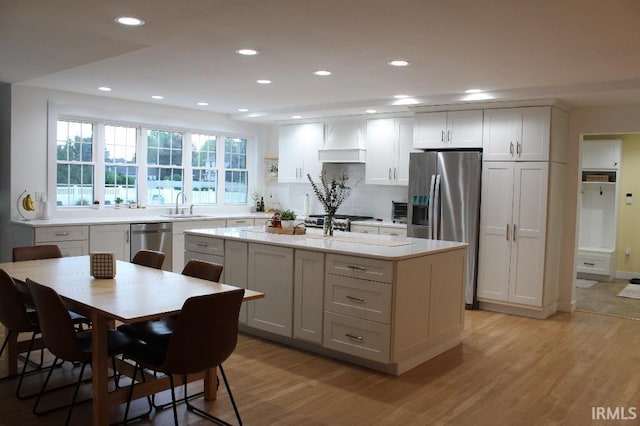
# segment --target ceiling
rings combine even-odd
[[[408,101],[420,105],[436,105],[465,102],[465,89],[483,88],[485,97],[500,100],[557,98],[572,107],[640,102],[640,1],[634,0],[277,0],[0,0],[0,82],[210,111],[239,119],[260,122],[289,121],[294,113],[304,118],[360,114],[371,108],[380,113],[409,110]],[[147,21],[143,27],[124,27],[114,22],[115,16],[136,16]],[[259,50],[259,54],[248,58],[234,52],[242,47]],[[408,67],[392,67],[387,63],[397,58],[411,61]],[[331,70],[332,76],[317,77],[314,70]],[[257,85],[257,79],[272,79],[271,85]],[[393,99],[398,94],[410,95],[409,101]],[[99,85],[113,88],[110,93],[97,91]],[[163,100],[151,100],[152,94],[165,96]],[[208,102],[208,106],[197,106],[196,102]]]

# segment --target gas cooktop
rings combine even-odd
[[[374,218],[372,216],[352,215],[334,215],[334,229],[349,232],[351,222],[356,221],[369,220]],[[310,215],[305,218],[305,226],[312,228],[322,228],[324,225],[324,221],[325,215]]]

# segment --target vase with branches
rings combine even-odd
[[[321,188],[315,183],[309,174],[306,175],[318,200],[322,203],[325,213],[323,232],[325,236],[333,236],[333,222],[337,211],[340,206],[349,196],[353,188],[348,185],[348,176],[343,172],[339,175],[333,176],[330,181],[325,171],[323,171],[320,176]]]

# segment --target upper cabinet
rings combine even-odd
[[[621,140],[588,140],[583,142],[582,147],[582,169],[603,170],[617,170],[620,168],[621,154]]]
[[[469,111],[455,111],[426,113],[416,114],[415,119],[413,147],[421,149],[475,148],[482,148],[483,126],[483,110],[471,110]]]
[[[365,180],[367,184],[402,185],[408,185],[409,154],[413,149],[413,120],[408,118],[399,119],[380,119],[368,120],[366,124],[366,137],[367,159],[365,172],[366,176]]]
[[[555,161],[563,163],[567,162],[566,138],[568,126],[568,115],[559,109],[551,107],[525,107],[523,108],[493,109],[484,110],[483,143],[485,161]]]
[[[281,126],[279,136],[279,149],[278,182],[285,183],[308,182],[306,175],[310,174],[314,179],[321,174],[321,164],[318,159],[318,151],[322,146],[325,134],[325,127],[323,123],[308,123],[310,124],[290,125]]]

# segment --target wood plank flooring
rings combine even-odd
[[[241,336],[235,352],[224,365],[245,425],[541,425],[638,424],[640,421],[592,422],[592,407],[634,407],[640,414],[640,381],[636,375],[640,365],[640,321],[586,313],[558,314],[546,320],[537,320],[482,311],[467,311],[463,344],[399,377],[394,377],[247,336]],[[66,413],[60,412],[39,419],[30,413],[33,400],[17,401],[14,396],[15,380],[0,382],[0,425],[38,425],[61,424]],[[235,424],[233,412],[225,391],[221,388],[218,401],[211,403],[196,399],[196,404]],[[171,409],[152,413],[150,418],[136,424],[172,425]],[[83,404],[74,414],[71,424],[84,425],[89,423],[91,404]],[[211,424],[190,413],[182,405],[179,409],[179,421],[185,425]],[[63,374],[77,374],[77,369],[64,367]],[[118,421],[120,413],[114,411],[112,421]]]

